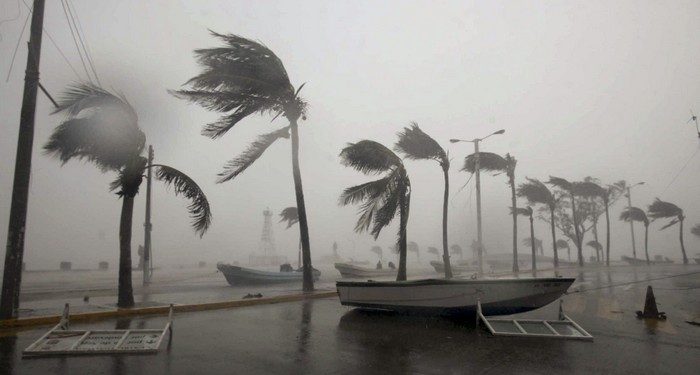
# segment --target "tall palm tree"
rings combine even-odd
[[[284,116],[290,125],[262,135],[240,155],[227,163],[223,172],[219,174],[221,182],[232,180],[256,161],[270,145],[280,138],[291,138],[292,147],[292,167],[303,259],[303,291],[313,291],[313,270],[311,259],[309,231],[299,161],[299,138],[298,121],[306,119],[306,102],[298,95],[304,84],[295,89],[290,80],[282,62],[269,48],[257,42],[232,34],[220,34],[212,32],[213,36],[223,41],[224,45],[219,47],[194,50],[197,61],[203,68],[203,72],[192,78],[186,83],[190,88],[171,92],[176,96],[198,104],[210,110],[225,113],[218,121],[206,125],[202,131],[203,135],[213,138],[219,138],[248,115],[272,113],[277,117]]]
[[[568,241],[563,239],[560,239],[556,241],[556,245],[558,249],[567,249],[568,260],[570,261],[570,247]]]
[[[513,272],[518,272],[517,237],[517,213],[514,209],[517,207],[516,200],[515,175],[515,168],[518,161],[508,153],[505,158],[495,153],[485,152],[479,152],[479,170],[505,173],[508,178],[508,183],[511,189],[511,213],[513,221],[513,264],[512,268]],[[476,154],[471,154],[466,157],[464,167],[460,170],[475,174],[476,168]]]
[[[342,150],[340,154],[342,162],[345,166],[351,167],[365,174],[373,175],[386,173],[382,178],[345,189],[341,195],[340,200],[341,205],[361,203],[360,216],[354,230],[361,232],[369,230],[376,240],[382,230],[391,222],[398,211],[400,223],[397,244],[399,255],[399,264],[397,276],[397,281],[406,280],[406,269],[407,237],[406,230],[409,213],[411,188],[410,181],[401,158],[389,149],[378,142],[366,140],[355,143],[351,143]]]
[[[660,229],[663,230],[680,222],[679,237],[683,259],[684,264],[688,264],[688,260],[684,246],[683,235],[683,225],[685,217],[682,209],[674,204],[659,200],[657,197],[654,202],[648,207],[648,216],[654,220],[662,218],[674,218]]]
[[[410,127],[406,127],[399,134],[399,138],[394,149],[400,153],[406,158],[413,160],[434,160],[439,164],[443,172],[444,180],[444,186],[442,220],[442,234],[443,260],[445,272],[445,278],[449,279],[453,277],[448,246],[448,233],[447,229],[449,192],[449,171],[450,163],[447,153],[435,140],[420,129],[417,123],[413,122]]]
[[[520,215],[528,217],[530,224],[530,244],[532,255],[532,270],[536,272],[536,253],[537,247],[536,240],[534,233],[534,226],[533,209],[529,206],[523,208],[510,208],[512,214]]]
[[[563,178],[550,176],[548,183],[549,184],[562,190],[570,198],[572,213],[572,218],[575,236],[575,244],[577,248],[579,266],[583,266],[584,264],[582,244],[582,236],[579,225],[579,219],[576,207],[576,182],[571,182]]]
[[[645,246],[645,253],[647,265],[651,264],[648,252],[648,229],[650,222],[646,214],[642,209],[635,207],[626,207],[622,212],[619,219],[627,222],[634,221],[643,222],[645,229],[645,238],[644,242]],[[700,229],[700,227],[697,228]]]
[[[558,267],[559,262],[558,257],[558,250],[555,227],[555,211],[557,207],[558,201],[552,191],[550,191],[544,183],[536,179],[526,178],[527,182],[518,186],[517,195],[526,199],[531,204],[540,204],[544,205],[549,209],[551,217],[550,223],[552,239],[554,259],[554,268]]]
[[[142,155],[145,147],[145,136],[139,127],[137,114],[125,98],[90,84],[81,84],[68,88],[54,113],[65,113],[67,117],[53,132],[49,140],[43,147],[46,154],[57,158],[64,164],[72,159],[85,160],[93,163],[103,172],[113,171],[119,175],[110,185],[110,190],[114,191],[122,200],[122,205],[119,232],[120,246],[119,265],[118,306],[126,308],[134,305],[131,271],[132,266],[131,252],[132,223],[134,199],[138,192],[144,173],[149,167],[146,158]],[[173,187],[175,195],[182,195],[191,201],[188,207],[194,229],[201,237],[211,224],[211,213],[209,203],[204,193],[192,179],[177,169],[164,165],[152,165],[155,178]]]
[[[287,222],[287,230],[295,224],[299,222],[298,211],[296,207],[290,206],[282,210],[280,214],[280,222]],[[299,241],[298,260],[297,267],[301,267],[302,262],[301,260],[302,250],[301,241]]]

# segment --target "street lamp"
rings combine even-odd
[[[481,206],[480,172],[479,143],[484,140],[493,135],[505,134],[505,128],[494,132],[482,138],[476,138],[472,140],[450,139],[450,143],[466,142],[470,142],[474,144],[475,166],[476,199],[477,201],[477,243],[478,265],[479,273],[483,274],[483,249],[482,242],[483,238],[482,233]]]
[[[631,185],[627,187],[628,209],[628,211],[631,215],[631,209],[632,205],[631,198],[631,188],[637,186],[643,185],[646,183],[644,182],[638,182],[638,183]],[[630,225],[632,241],[633,253],[633,258],[636,259],[636,247],[634,229],[634,220],[630,220]]]

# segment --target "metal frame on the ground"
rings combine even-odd
[[[157,353],[165,335],[169,332],[172,338],[172,325],[173,305],[170,305],[168,321],[163,329],[100,330],[69,330],[69,305],[66,303],[61,321],[55,326],[23,351],[23,357],[31,357],[65,355],[118,354],[150,354]]]
[[[482,321],[493,336],[507,336],[534,337],[553,338],[587,340],[593,340],[594,337],[564,313],[562,306],[562,302],[560,299],[559,314],[559,320],[513,319],[502,319],[488,318],[484,315],[481,307],[481,303],[477,300],[477,322]],[[498,329],[493,325],[510,328],[508,329]],[[531,328],[535,327],[539,328],[528,331],[525,327]],[[557,330],[560,326],[562,329]]]

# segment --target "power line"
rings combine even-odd
[[[11,63],[9,67],[6,79],[6,82],[8,82],[13,66],[18,49],[18,47],[22,39],[22,37],[27,25],[31,11],[27,14],[27,16],[19,36],[12,56]]]
[[[95,68],[92,59],[89,49],[86,47],[87,43],[87,39],[82,36],[84,33],[78,17],[77,11],[74,6],[70,0],[65,0],[66,7],[72,21],[81,46],[95,78],[99,84],[101,84]]]
[[[91,77],[84,59],[74,31],[73,26],[69,17],[64,0],[61,0],[61,4],[72,36],[76,49],[78,53],[85,72],[89,81],[92,83],[92,77]]]
[[[689,276],[697,274],[700,274],[700,271],[694,271],[696,272],[691,272],[680,274],[671,275],[654,278],[650,278],[637,281],[634,281],[616,284],[610,284],[594,288],[580,290],[575,290],[571,292],[564,293],[568,295],[580,293],[584,293],[597,290],[610,288],[629,285],[640,283],[678,277]]]
[[[668,189],[676,180],[689,164],[692,159],[697,155],[700,150],[700,148],[698,148],[693,154],[686,162],[683,166],[677,173],[671,181],[666,187],[663,191],[661,195],[663,195]]]

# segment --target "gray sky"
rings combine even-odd
[[[399,130],[413,121],[447,148],[453,158],[450,239],[465,247],[475,235],[475,209],[471,184],[456,194],[469,176],[456,170],[470,150],[469,144],[448,144],[448,138],[476,138],[505,127],[507,134],[488,139],[481,149],[504,154],[510,151],[518,160],[517,176],[546,179],[550,174],[576,180],[591,174],[607,183],[622,179],[648,182],[633,192],[634,205],[645,207],[657,196],[680,205],[686,211],[688,228],[700,221],[700,154],[696,156],[671,186],[666,187],[699,146],[693,127],[687,123],[691,108],[700,113],[700,51],[698,47],[700,1],[473,2],[364,2],[132,1],[74,0],[102,85],[124,93],[138,111],[141,126],[156,151],[156,161],[174,166],[193,176],[207,194],[213,207],[214,224],[201,241],[190,229],[185,202],[155,183],[153,238],[156,264],[169,264],[242,260],[257,249],[265,206],[277,211],[294,204],[289,141],[279,142],[233,183],[215,184],[215,173],[259,134],[283,125],[266,117],[248,117],[222,138],[214,141],[199,134],[202,125],[218,116],[167,94],[199,71],[191,51],[218,45],[206,29],[261,40],[281,58],[295,86],[307,81],[302,94],[310,103],[308,120],[302,124],[301,167],[307,201],[313,254],[329,254],[333,240],[338,242],[341,254],[370,259],[371,236],[353,234],[356,208],[336,206],[341,189],[368,179],[339,164],[338,153],[345,143],[367,138],[392,145]],[[39,95],[25,260],[30,268],[56,268],[60,260],[72,260],[75,267],[95,267],[98,260],[117,261],[120,202],[107,188],[114,175],[101,173],[93,166],[74,161],[64,166],[41,154],[41,147],[62,117],[50,116],[51,104]],[[26,52],[26,31],[8,82],[0,82],[0,119],[5,134],[0,139],[0,242],[5,243]],[[408,237],[424,247],[440,245],[442,177],[436,162],[407,161],[413,188]],[[495,252],[510,252],[509,190],[504,176],[483,176],[485,245]],[[41,64],[42,83],[56,96],[78,78],[45,36]],[[45,26],[79,73],[83,71],[59,2],[47,1]],[[0,71],[4,78],[27,11],[22,4],[20,18],[0,24]],[[676,227],[660,233],[655,222],[650,232],[650,252],[680,258]],[[629,226],[616,220],[623,205],[613,207],[613,259],[629,252]],[[274,225],[279,251],[294,259],[299,230]],[[144,194],[137,197],[133,244],[142,243]],[[18,14],[15,0],[3,0],[0,5],[3,20]],[[396,225],[384,231],[377,243],[386,248],[395,241]],[[700,241],[685,231],[688,255],[700,252]],[[536,230],[551,253],[546,223],[538,222]],[[520,237],[530,236],[524,219],[520,221]],[[638,225],[639,244],[644,232]]]

